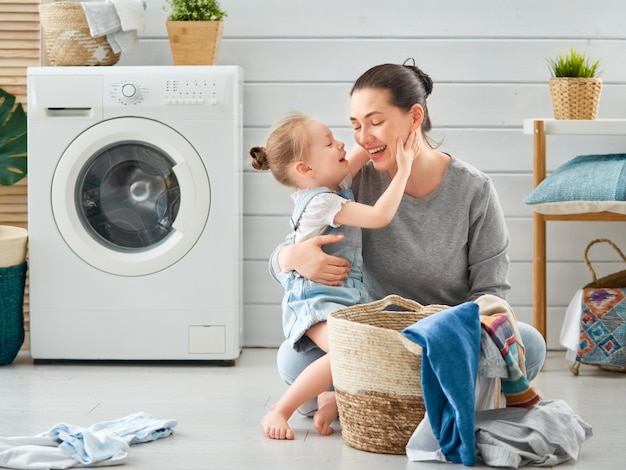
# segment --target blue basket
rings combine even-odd
[[[4,365],[12,363],[24,343],[24,322],[23,307],[25,283],[27,267],[27,263],[25,262],[19,265],[0,268],[0,365]]]

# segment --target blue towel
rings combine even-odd
[[[171,419],[158,419],[146,412],[138,412],[116,420],[100,422],[86,428],[59,422],[48,431],[32,437],[16,437],[0,438],[0,467],[16,469],[63,469],[75,466],[116,465],[127,461],[130,445],[143,443],[170,436],[178,422]]]
[[[468,302],[432,315],[404,329],[402,334],[423,347],[421,374],[421,381],[426,409],[433,432],[439,443],[441,449],[449,461],[470,466],[475,465],[475,438],[474,434],[475,406],[475,391],[480,349],[481,330],[478,305],[473,302]]]

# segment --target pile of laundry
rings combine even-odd
[[[27,470],[67,469],[73,467],[84,467],[118,465],[125,463],[128,459],[131,445],[148,442],[170,436],[178,421],[171,419],[159,419],[145,412],[138,412],[119,419],[100,422],[86,428],[59,422],[48,431],[34,436],[16,437],[0,437],[0,468]]]
[[[483,295],[474,302],[468,302],[430,316],[403,330],[403,335],[423,347],[421,381],[427,413],[417,427],[406,447],[407,457],[413,461],[439,461],[461,463],[466,466],[474,466],[477,459],[492,467],[552,466],[571,460],[578,460],[582,444],[593,435],[592,427],[578,416],[564,400],[544,400],[526,377],[524,350],[514,313],[507,302],[492,295]]]
[[[107,0],[99,1],[81,2],[92,38],[105,36],[114,53],[122,53],[138,43],[138,31],[142,31],[145,27],[145,11],[146,5],[144,0]]]

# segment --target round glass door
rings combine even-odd
[[[141,249],[148,248],[162,241],[174,230],[173,225],[179,210],[181,189],[174,171],[175,162],[161,150],[143,142],[128,142],[117,144],[103,150],[92,158],[81,172],[76,187],[77,191],[76,198],[79,215],[87,231],[97,240],[114,249]]]
[[[210,191],[208,175],[201,159],[194,147],[179,132],[160,122],[144,118],[121,117],[101,122],[84,131],[70,144],[61,157],[54,174],[52,185],[52,208],[56,224],[66,243],[81,259],[99,269],[116,275],[133,276],[150,274],[169,267],[188,253],[203,232],[210,210]]]

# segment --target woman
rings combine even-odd
[[[435,148],[427,137],[431,127],[427,101],[433,87],[432,80],[420,68],[406,62],[402,64],[385,64],[373,67],[357,79],[350,93],[351,121],[357,146],[352,152],[368,152],[370,160],[354,178],[352,188],[357,202],[372,204],[386,188],[397,170],[395,160],[397,139],[406,140],[411,130],[417,126],[419,154],[413,163],[402,201],[396,216],[386,228],[363,231],[363,269],[366,289],[374,300],[393,293],[426,304],[457,305],[477,298],[484,294],[491,294],[504,299],[510,287],[507,279],[509,264],[508,254],[509,236],[495,189],[487,176],[470,165]],[[293,270],[314,281],[336,286],[348,274],[350,265],[346,260],[328,255],[322,251],[323,244],[339,242],[338,236],[319,236],[302,243],[279,246],[272,256],[271,267],[275,276],[282,270]],[[278,369],[284,381],[290,384],[309,363],[324,354],[319,348],[299,353],[284,343],[278,352]],[[545,358],[545,343],[541,334],[530,325],[519,323],[519,331],[526,350],[527,377],[531,380],[539,373]]]

